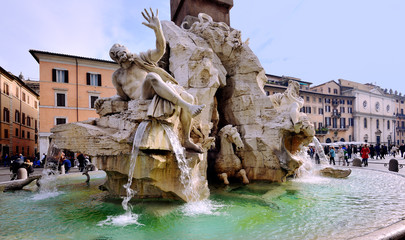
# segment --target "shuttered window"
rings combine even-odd
[[[52,80],[53,82],[64,83],[68,83],[68,71],[66,70],[52,69]]]
[[[86,76],[87,81],[87,85],[94,86],[102,86],[101,78],[101,74],[89,73],[87,73]]]

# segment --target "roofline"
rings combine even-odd
[[[28,90],[32,93],[38,97],[41,96],[37,93],[32,89],[22,80],[18,77],[11,73],[7,71],[3,68],[0,65],[0,72],[12,79],[18,82]]]
[[[299,79],[294,77],[288,76],[283,76],[285,75],[281,76],[276,75],[272,74],[269,74],[265,73],[266,76],[271,76],[281,78],[285,77],[286,78],[292,78],[290,79],[298,82],[306,83],[310,85],[313,83],[311,82],[304,81],[302,80],[297,80]]]
[[[39,64],[39,59],[36,54],[43,54],[55,56],[65,57],[81,59],[86,60],[96,61],[106,63],[117,64],[116,62],[108,60],[93,58],[80,56],[67,54],[57,53],[50,52],[46,51],[43,51],[31,49],[29,51],[30,53]]]
[[[341,87],[341,84],[335,81],[335,80],[332,80],[325,82],[318,85],[316,85],[310,88],[314,88],[319,87],[328,83],[333,82],[337,84],[337,85]]]
[[[311,94],[320,95],[326,97],[336,97],[353,98],[357,98],[354,96],[336,95],[321,93],[309,90],[301,89],[298,91]],[[268,84],[266,82],[265,86],[270,87],[274,87],[280,89],[287,89],[287,87],[286,86],[282,86],[278,85]]]

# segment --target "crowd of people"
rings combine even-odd
[[[392,145],[378,144],[372,145],[364,144],[359,145],[351,145],[333,146],[325,145],[323,149],[326,156],[328,156],[330,165],[336,165],[336,160],[339,165],[345,165],[349,166],[349,159],[356,157],[361,157],[363,166],[368,166],[368,159],[384,159],[388,156],[397,157],[405,158],[405,147],[404,143],[399,146],[391,144]],[[313,160],[315,157],[315,163],[320,165],[320,156],[315,150],[315,146],[310,146],[308,150],[309,155]]]
[[[44,153],[40,159],[38,155],[31,159],[26,157],[21,153],[20,154],[10,157],[6,153],[1,159],[0,166],[9,167],[11,174],[11,180],[17,179],[18,170],[21,168],[26,168],[28,177],[34,172],[34,168],[40,168],[44,167],[47,157]],[[62,166],[63,166],[65,174],[68,174],[72,167],[78,168],[81,173],[87,169],[88,171],[96,170],[95,166],[91,162],[90,157],[82,153],[73,154],[73,153],[66,154],[65,152],[61,151],[56,158],[54,162],[56,166],[55,167],[58,171],[62,172]]]

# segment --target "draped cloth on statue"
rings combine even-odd
[[[135,64],[141,68],[145,69],[148,72],[153,72],[159,75],[166,84],[178,94],[180,89],[180,91],[185,90],[179,86],[177,81],[167,72],[163,69],[157,66],[157,63],[152,60],[150,56],[152,51],[148,50],[146,53],[142,52],[139,56],[137,54],[133,54],[132,57]],[[164,119],[171,117],[175,113],[176,105],[169,101],[155,94],[153,98],[151,103],[148,108],[147,115],[150,117]]]

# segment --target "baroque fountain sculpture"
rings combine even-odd
[[[156,39],[156,49],[138,54],[130,53],[126,47],[116,44],[110,49],[110,57],[121,66],[113,75],[112,81],[117,91],[117,96],[101,99],[96,102],[96,109],[101,118],[81,122],[59,125],[52,129],[52,144],[58,148],[87,154],[92,157],[93,163],[107,174],[107,180],[104,187],[113,194],[126,195],[123,185],[129,182],[130,188],[136,190],[135,198],[154,198],[181,199],[185,201],[195,201],[205,199],[209,196],[207,173],[208,166],[213,166],[226,184],[229,176],[241,177],[243,183],[261,180],[281,182],[291,175],[303,164],[297,154],[301,148],[312,142],[315,131],[305,114],[299,112],[304,100],[299,97],[299,84],[291,81],[285,93],[266,96],[263,87],[267,80],[265,72],[256,56],[246,43],[241,42],[241,32],[231,28],[224,23],[214,22],[210,16],[202,13],[193,22],[185,23],[180,27],[169,21],[159,21],[157,14],[145,10],[143,14],[147,22],[142,23],[155,31]],[[217,149],[226,147],[222,142],[218,145],[220,136],[233,129],[239,136],[236,152],[228,151],[228,156]],[[132,148],[134,140],[138,140],[134,148],[139,150],[133,161]],[[176,141],[181,143],[186,152],[179,151]],[[145,134],[136,134],[141,125]],[[233,161],[215,162],[230,157]],[[194,195],[190,197],[190,192],[185,188],[191,188]],[[131,182],[127,177],[132,175]],[[187,169],[185,176],[183,167]]]

